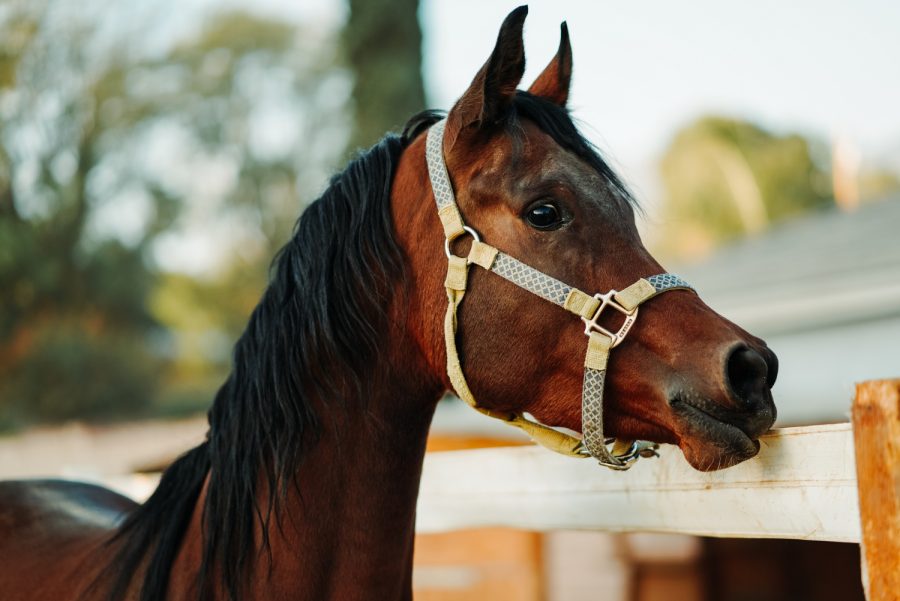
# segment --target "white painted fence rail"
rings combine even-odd
[[[664,446],[658,459],[641,460],[628,472],[614,472],[599,467],[589,459],[573,460],[533,446],[429,453],[426,458],[417,512],[417,532],[430,533],[490,526],[499,526],[543,531],[557,529],[673,532],[721,537],[779,538],[860,542],[860,523],[852,430],[850,423],[776,430],[762,438],[759,456],[726,470],[701,474],[690,467],[676,447]]]

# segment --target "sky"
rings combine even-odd
[[[900,169],[900,3],[874,0],[847,2],[816,0],[725,2],[718,0],[610,2],[606,1],[542,0],[530,3],[525,32],[527,66],[524,87],[532,81],[557,50],[560,21],[568,22],[573,47],[574,71],[570,105],[585,134],[601,147],[645,201],[654,202],[659,193],[656,163],[677,129],[702,114],[715,113],[750,119],[776,131],[795,131],[827,141],[839,136],[857,147],[864,163],[889,162]],[[423,0],[420,15],[424,32],[424,72],[430,100],[437,107],[448,108],[491,52],[501,20],[519,2],[474,0]]]

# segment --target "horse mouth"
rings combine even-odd
[[[755,427],[751,432],[732,422],[740,419],[729,419],[720,412],[714,413],[711,409],[712,401],[698,401],[692,402],[682,397],[676,397],[669,403],[678,420],[677,433],[679,437],[679,445],[689,463],[696,469],[702,471],[712,471],[733,466],[757,455],[760,448],[758,436],[768,430],[774,420],[774,415],[770,419],[764,419],[765,427]]]

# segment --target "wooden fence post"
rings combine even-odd
[[[863,583],[868,601],[897,601],[900,597],[900,379],[863,382],[857,385],[852,413],[862,536],[861,542]]]

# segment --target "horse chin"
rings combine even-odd
[[[716,418],[708,413],[686,403],[673,404],[673,409],[679,420],[677,431],[679,438],[679,446],[690,465],[700,471],[713,471],[733,466],[757,455],[761,446],[757,438],[752,438],[739,427]]]

